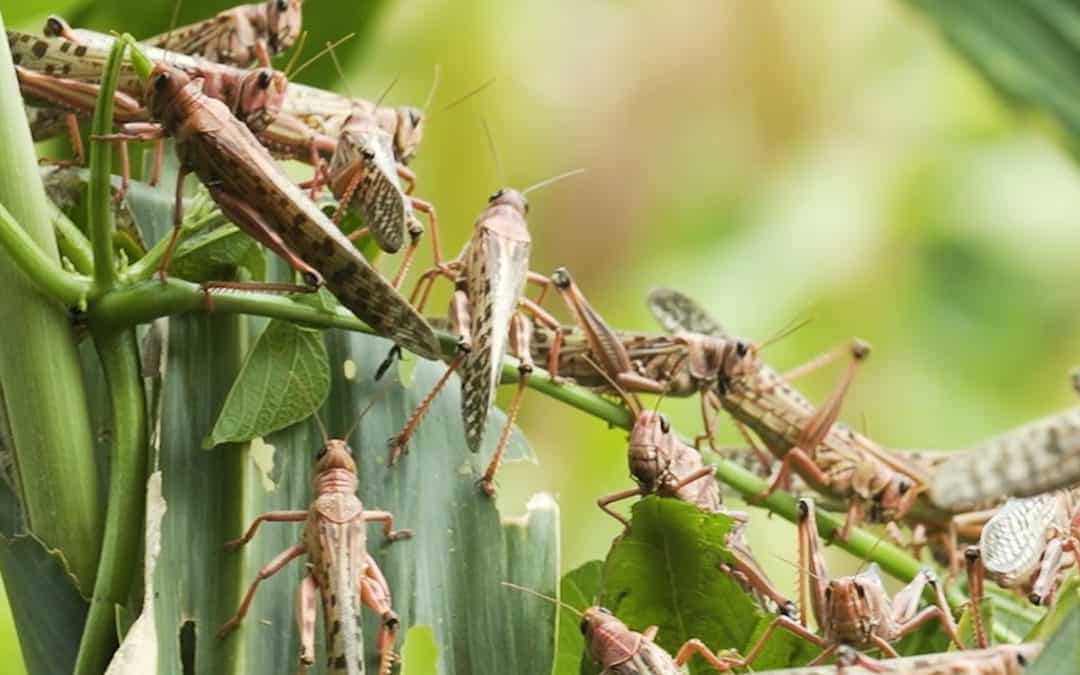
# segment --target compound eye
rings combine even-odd
[[[744,357],[748,352],[748,345],[742,341],[738,341],[736,344],[736,355],[739,357]]]
[[[661,429],[664,434],[670,433],[670,422],[665,415],[660,415],[659,420]]]
[[[504,189],[500,189],[489,196],[488,203],[492,203],[496,201],[502,197],[504,193]]]
[[[270,73],[264,70],[260,71],[257,80],[258,86],[263,89],[267,89],[270,87],[272,80]]]
[[[422,121],[422,117],[421,113],[417,110],[413,109],[409,109],[408,114],[412,127],[418,127]]]
[[[832,586],[830,583],[825,589],[825,599],[827,603],[831,600],[832,592]]]
[[[906,479],[901,479],[898,483],[897,487],[898,493],[902,496],[906,494],[910,490],[911,486],[911,482]]]
[[[866,596],[866,592],[862,584],[856,583],[855,586],[857,593],[859,597],[865,599]]]
[[[583,635],[587,633],[586,632],[588,627],[588,620],[584,618],[583,617],[580,623],[580,630]]]
[[[171,76],[168,72],[162,72],[156,75],[153,85],[156,91],[160,92],[164,91]]]
[[[328,445],[324,444],[317,452],[316,457],[317,460],[321,460],[328,452]]]
[[[277,0],[276,4],[276,8],[279,12],[283,12],[287,11],[288,7],[288,0]]]
[[[365,160],[369,161],[374,160],[375,156],[374,152],[368,149],[362,149],[361,153]]]

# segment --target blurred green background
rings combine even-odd
[[[457,252],[487,197],[502,181],[483,134],[482,117],[491,125],[508,183],[520,188],[571,168],[586,167],[588,173],[531,195],[534,270],[546,273],[565,264],[599,310],[616,326],[654,330],[642,299],[653,285],[672,286],[696,296],[734,334],[762,340],[795,319],[811,317],[811,324],[766,351],[769,363],[786,370],[857,334],[875,347],[844,409],[843,418],[888,446],[955,449],[1074,403],[1067,370],[1080,363],[1080,321],[1072,295],[1079,285],[1080,183],[1074,163],[1038,120],[1016,114],[947,46],[929,19],[898,0],[798,3],[783,0],[661,3],[585,0],[538,3],[456,2],[358,3],[345,11],[324,0],[310,0],[304,22],[312,31],[307,50],[352,30],[359,35],[341,48],[347,81],[341,82],[326,59],[299,76],[303,81],[374,98],[398,75],[387,102],[422,104],[438,63],[443,77],[416,168],[418,195],[437,204],[446,252]],[[563,508],[562,568],[604,556],[619,525],[595,508],[596,497],[630,486],[625,460],[625,434],[530,392],[520,422],[538,454],[539,464],[510,465],[501,474],[500,504],[515,514],[535,490],[554,492]],[[26,0],[2,9],[9,28],[38,31],[47,12],[61,12],[75,25],[147,35],[168,29],[173,0],[140,3]],[[782,588],[792,589],[793,538],[787,524],[761,516],[751,531],[751,543]],[[16,639],[6,612],[0,618],[0,659],[4,672],[20,673]],[[688,436],[700,425],[696,402],[666,400],[664,406]],[[185,0],[179,20],[184,24],[229,6],[225,0]],[[841,371],[834,367],[799,384],[819,401]],[[493,76],[495,86],[448,112],[438,108]],[[723,424],[722,441],[739,443],[729,424]]]

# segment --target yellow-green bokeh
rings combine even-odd
[[[437,204],[444,247],[456,253],[489,194],[504,180],[519,188],[577,166],[588,173],[531,195],[534,269],[543,273],[565,264],[609,322],[624,328],[655,329],[642,301],[647,289],[664,284],[698,297],[734,334],[762,340],[798,318],[813,318],[809,325],[766,351],[768,362],[787,369],[857,334],[875,348],[845,404],[843,419],[891,447],[958,448],[1073,403],[1067,371],[1080,362],[1080,324],[1075,299],[1080,283],[1080,183],[1075,165],[1045,132],[1044,123],[1012,113],[983,81],[945,45],[934,26],[899,0],[814,2],[710,0],[670,3],[585,0],[546,3],[419,1],[387,3],[345,64],[347,82],[315,82],[374,98],[398,75],[389,103],[423,103],[437,63],[443,76],[416,168],[417,194]],[[623,434],[533,393],[528,395],[521,420],[540,462],[508,466],[501,475],[500,503],[506,513],[520,512],[532,491],[550,490],[563,507],[563,569],[603,556],[619,525],[594,507],[598,496],[628,487]],[[794,548],[786,524],[757,516],[750,538],[764,565],[789,589]],[[172,0],[153,0],[159,11],[139,14],[140,25],[98,24],[89,3],[65,2],[93,28],[147,34],[166,29]],[[689,436],[699,425],[696,403],[667,400],[663,406]],[[40,17],[22,8],[16,28],[34,29],[57,4],[27,0]],[[833,369],[807,379],[806,392],[819,401],[841,371]],[[449,112],[437,108],[493,76],[494,86]],[[482,131],[482,118],[491,126],[505,175],[501,178]],[[7,618],[0,620],[0,659],[15,648]],[[228,3],[185,1],[186,19]],[[311,0],[308,14],[333,13],[334,3]],[[724,442],[739,442],[725,424]]]

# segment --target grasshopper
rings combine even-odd
[[[174,230],[169,251],[176,242],[181,220],[182,183],[188,173],[196,173],[227,217],[286,260],[303,276],[308,290],[325,283],[338,299],[376,332],[427,358],[438,358],[440,352],[436,335],[422,317],[389,285],[303,192],[288,179],[248,128],[236,119],[224,104],[203,94],[200,81],[164,64],[157,64],[151,77],[148,107],[157,124],[126,125],[123,133],[109,138],[154,140],[167,134],[175,137],[181,167],[178,176]],[[167,270],[168,252],[161,268]]]
[[[875,521],[899,520],[908,513],[929,479],[922,467],[889,454],[868,438],[836,422],[842,402],[859,365],[869,353],[868,345],[856,340],[849,346],[851,358],[848,369],[824,405],[817,410],[787,382],[835,358],[840,353],[835,351],[813,360],[782,377],[759,360],[757,346],[744,344],[727,354],[729,358],[718,361],[718,398],[721,405],[739,424],[750,428],[781,461],[780,469],[763,496],[770,494],[794,471],[812,487],[820,492],[845,500],[849,505],[846,521],[837,536],[845,538],[849,529],[868,516]],[[696,303],[678,292],[660,289],[650,293],[649,307],[660,322],[693,345],[700,339],[694,329],[718,327]],[[708,363],[705,355],[694,357],[690,360],[700,359]],[[723,332],[713,332],[712,337],[724,337]]]
[[[82,30],[72,30],[62,18],[53,15],[47,20],[44,38],[8,30],[8,37],[24,94],[34,102],[60,108],[61,126],[56,114],[37,114],[31,128],[35,139],[39,141],[54,136],[62,127],[70,135],[78,157],[81,145],[74,113],[87,117],[92,112],[101,75],[113,42],[113,37]],[[307,162],[316,168],[316,180],[312,181],[313,195],[325,173],[324,158],[330,156],[336,146],[334,138],[320,134],[306,126],[305,122],[284,110],[290,86],[284,74],[267,68],[252,72],[190,56],[148,47],[144,49],[151,61],[184,70],[190,77],[204,79],[204,91],[210,96],[221,99],[252,128],[260,140],[275,156]],[[117,103],[119,122],[130,121],[132,113],[138,115],[148,95],[145,83],[128,63],[121,68],[119,92]],[[260,99],[242,95],[251,91],[263,93]]]
[[[1060,581],[1060,574],[1063,569],[1074,564],[1080,567],[1080,492],[1059,491],[1028,498],[1010,498],[983,527],[978,546],[970,546],[965,552],[976,638],[980,646],[988,646],[980,614],[984,578],[988,577],[1002,587],[1024,591],[1032,603],[1038,605],[1049,604]]]
[[[531,239],[525,217],[529,211],[526,193],[580,171],[575,171],[541,182],[521,192],[512,188],[500,189],[489,197],[488,206],[475,222],[473,235],[457,258],[451,261],[442,261],[436,248],[435,265],[420,277],[412,297],[414,301],[419,297],[417,309],[422,310],[434,281],[441,276],[452,280],[455,288],[450,304],[449,317],[452,330],[458,337],[458,353],[399,433],[391,438],[391,463],[397,460],[430,404],[455,371],[462,369],[462,415],[467,443],[474,452],[479,451],[492,398],[500,378],[503,358],[508,350],[519,359],[519,379],[495,453],[479,483],[487,494],[494,495],[494,480],[525,390],[526,376],[534,369],[529,346],[531,326],[524,313],[554,329],[559,323],[524,293],[527,281],[546,287],[546,278],[529,270],[528,262]]]
[[[943,462],[935,472],[930,491],[931,500],[943,508],[959,508],[1007,496],[1024,497],[1069,487],[1080,482],[1080,406],[1024,425],[990,440],[973,449],[956,454]],[[1080,392],[1080,372],[1074,371],[1072,380],[1073,388]]]
[[[302,21],[302,0],[267,0],[264,2],[242,5],[223,11],[211,18],[189,25],[172,29],[165,33],[143,40],[146,45],[202,57],[215,62],[246,68],[254,63],[268,68],[271,57],[289,49],[299,35]]]
[[[899,675],[1022,675],[1029,664],[1035,660],[1042,648],[1041,643],[1026,643],[1014,645],[1001,645],[993,648],[947,652],[884,660],[871,659],[846,646],[837,649],[837,665],[796,668],[779,671],[760,671],[757,675],[866,675],[880,673],[895,673]]]
[[[858,649],[876,648],[883,654],[895,659],[898,655],[890,644],[931,620],[939,619],[952,640],[962,649],[943,590],[930,570],[925,569],[890,600],[875,564],[855,575],[830,579],[819,547],[814,502],[804,497],[798,503],[800,618],[799,622],[785,615],[777,616],[739,665],[749,664],[765,645],[774,630],[783,628],[820,646],[824,651],[809,665],[815,665],[823,661],[845,644]],[[918,611],[919,598],[928,584],[936,591],[936,605]],[[807,628],[807,608],[809,604],[822,635],[818,635]]]
[[[414,533],[409,529],[393,530],[393,516],[388,511],[366,510],[356,494],[358,488],[357,467],[350,448],[344,440],[331,439],[325,442],[317,455],[313,489],[315,498],[308,510],[268,512],[256,518],[241,537],[226,544],[228,550],[247,544],[263,522],[305,522],[301,542],[285,550],[262,568],[248,589],[237,611],[218,631],[218,637],[223,638],[239,625],[247,613],[260,583],[282,569],[291,560],[306,554],[308,558],[307,571],[297,591],[297,621],[301,639],[300,672],[306,672],[315,661],[316,591],[321,598],[327,645],[327,672],[343,675],[362,675],[364,670],[361,611],[360,602],[378,613],[382,621],[377,640],[380,657],[379,675],[388,675],[395,657],[393,652],[399,620],[392,609],[390,585],[366,548],[366,523],[382,522],[385,537],[390,541],[411,537]]]
[[[651,626],[640,632],[633,631],[613,615],[607,608],[596,606],[587,607],[583,612],[567,604],[531,589],[503,581],[504,586],[525,592],[557,605],[581,618],[580,629],[585,641],[586,653],[603,668],[602,675],[686,675],[685,664],[696,654],[701,655],[711,667],[720,672],[727,672],[741,661],[736,657],[718,655],[697,639],[691,639],[685,642],[673,657],[654,642],[659,627]]]

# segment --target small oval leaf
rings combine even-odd
[[[204,449],[223,443],[244,441],[282,429],[308,417],[321,405],[329,393],[330,379],[328,358],[322,332],[302,328],[288,322],[271,321],[257,340],[232,387],[210,434],[203,442]]]

